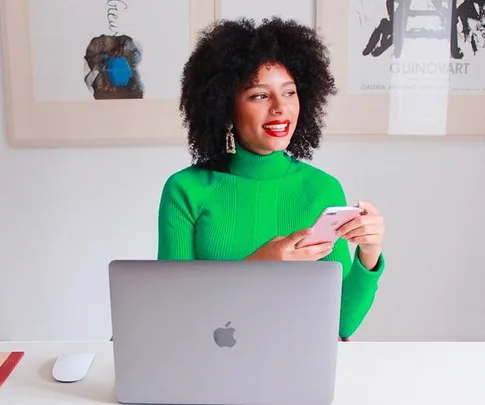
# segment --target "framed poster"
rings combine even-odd
[[[246,0],[242,1],[226,0],[215,0],[216,16],[217,19],[236,19],[240,17],[245,17],[254,19],[257,23],[261,22],[263,18],[269,18],[273,16],[278,16],[284,19],[292,18],[296,20],[300,23],[305,24],[313,28],[315,27],[315,0],[302,0],[297,2],[293,1],[269,0]]]
[[[331,54],[332,70],[335,75],[339,93],[332,101],[327,119],[327,133],[340,137],[351,136],[414,135],[424,136],[447,135],[446,139],[485,136],[485,73],[485,0],[347,0],[343,2],[328,0],[317,0],[316,18],[317,28],[329,46]]]
[[[186,140],[178,108],[179,87],[183,66],[191,51],[198,31],[214,20],[214,0],[81,0],[0,0],[2,52],[6,100],[8,142],[13,146],[20,147],[46,146],[51,147],[82,146],[161,145],[186,145]]]

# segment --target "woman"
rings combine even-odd
[[[310,232],[309,228],[327,206],[346,206],[346,199],[339,180],[301,160],[311,158],[320,141],[322,121],[329,96],[335,94],[334,80],[329,70],[328,51],[313,30],[293,22],[274,18],[256,27],[254,21],[245,19],[218,22],[203,32],[183,71],[180,107],[186,125],[193,164],[169,177],[163,189],[159,212],[159,237],[158,260],[328,260],[341,262],[344,270],[340,331],[340,337],[349,337],[360,325],[372,304],[384,263],[381,251],[384,229],[383,221],[376,208],[368,202],[360,203],[366,214],[340,228],[341,236],[334,244],[325,243],[305,248],[296,248],[297,243]],[[348,241],[357,244],[354,259],[350,257]]]

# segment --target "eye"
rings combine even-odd
[[[250,98],[252,99],[259,100],[265,98],[267,98],[267,95],[263,93],[259,93],[257,94],[251,95]]]
[[[296,91],[292,90],[290,90],[284,93],[286,97],[287,96],[292,96],[296,94]]]

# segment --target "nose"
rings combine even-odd
[[[270,113],[274,115],[279,115],[283,114],[284,110],[284,103],[279,100],[275,100],[275,101],[270,108]]]

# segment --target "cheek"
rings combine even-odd
[[[253,129],[261,126],[265,117],[263,111],[262,107],[255,104],[246,103],[239,106],[237,113],[237,118],[239,123],[239,127],[243,130],[244,128],[249,129]]]
[[[299,101],[297,98],[291,105],[290,103],[290,107],[294,116],[298,116],[299,115],[300,107]]]

